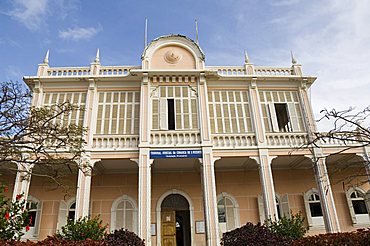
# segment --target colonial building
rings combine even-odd
[[[25,238],[42,239],[53,233],[66,223],[67,218],[76,218],[99,215],[111,230],[125,228],[135,232],[146,241],[146,245],[219,245],[222,233],[239,227],[248,222],[256,223],[301,212],[311,233],[348,231],[370,225],[368,192],[370,183],[361,183],[356,176],[350,186],[341,182],[345,176],[361,173],[366,174],[365,164],[370,148],[351,148],[340,155],[328,156],[341,148],[343,143],[334,141],[309,149],[297,148],[311,139],[316,128],[307,91],[314,82],[316,77],[304,75],[301,67],[292,56],[291,67],[277,67],[255,66],[246,55],[243,66],[205,66],[205,55],[197,43],[182,35],[172,35],[156,38],[143,50],[141,66],[102,66],[98,52],[95,61],[86,67],[49,67],[48,54],[43,63],[39,64],[36,76],[27,76],[23,79],[33,91],[33,106],[50,105],[57,102],[69,101],[87,109],[70,115],[67,120],[87,127],[86,144],[87,157],[94,170],[91,176],[80,171],[70,177],[70,183],[76,187],[74,194],[68,196],[62,191],[49,189],[40,176],[22,180],[20,172],[16,177],[7,177],[14,185],[14,195],[24,192],[33,203],[32,212],[36,219]]]

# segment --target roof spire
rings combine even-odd
[[[196,44],[200,45],[199,44],[198,33],[198,23],[197,19],[195,19],[195,23],[196,35]]]
[[[96,63],[100,63],[100,54],[99,47],[97,50],[96,57],[94,61]]]
[[[145,23],[144,38],[144,50],[147,46],[147,42],[148,28],[148,20],[149,19],[145,18]]]
[[[244,50],[245,64],[251,63],[250,62],[249,57],[246,49]]]
[[[297,62],[292,51],[291,52],[291,63],[294,64],[292,65],[297,64]]]
[[[43,61],[44,64],[48,64],[49,62],[49,48],[46,53],[45,57]]]

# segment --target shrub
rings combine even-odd
[[[56,237],[61,239],[78,241],[87,239],[96,240],[101,240],[104,238],[107,225],[103,226],[102,221],[98,215],[96,218],[90,219],[86,217],[85,218],[81,218],[76,221],[72,220],[68,220],[67,224],[61,228],[61,231],[56,232]]]
[[[5,198],[4,193],[8,192],[8,187],[2,183],[0,186],[0,240],[19,240],[24,233],[23,231],[24,227],[27,232],[29,229],[29,224],[32,222],[29,220],[33,218],[28,218],[28,211],[26,207],[26,202],[22,194],[16,196],[16,201],[12,202],[10,198]]]
[[[249,222],[247,224],[241,227],[229,232],[224,233],[221,241],[221,245],[226,246],[236,246],[234,245],[243,246],[247,246],[251,245],[256,246],[268,246],[272,245],[281,246],[289,245],[291,241],[289,238],[281,237],[269,231],[266,226],[260,224],[254,225]]]
[[[287,237],[293,239],[299,239],[303,237],[307,231],[307,229],[304,224],[304,216],[303,218],[299,212],[298,214],[292,215],[291,218],[285,216],[280,219],[276,221],[268,220],[267,225],[267,227],[271,232],[276,234],[282,237]]]
[[[292,244],[294,246],[315,246],[319,245],[328,246],[344,245],[344,246],[348,245],[353,246],[366,246],[370,245],[370,229],[360,229],[355,232],[332,233],[323,234],[312,236],[305,237],[301,239],[293,241]]]
[[[119,245],[122,246],[145,246],[144,241],[138,236],[134,233],[129,231],[126,229],[121,228],[120,230],[116,230],[112,233],[107,235],[105,239],[105,241],[108,245],[113,246]]]

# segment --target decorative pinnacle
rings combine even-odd
[[[49,62],[49,48],[46,53],[45,57],[43,61],[44,64],[48,64]]]
[[[247,52],[248,51],[244,50],[245,62],[246,64],[250,63],[249,57]]]
[[[96,57],[94,61],[96,63],[100,63],[100,54],[99,47],[97,50]]]
[[[297,62],[292,51],[291,52],[291,60],[292,64],[297,64]]]

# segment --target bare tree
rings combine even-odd
[[[33,170],[32,175],[36,175],[46,177],[51,181],[58,186],[63,186],[63,178],[81,167],[83,163],[81,158],[84,154],[84,148],[85,142],[83,136],[85,129],[81,126],[73,123],[69,125],[65,119],[75,110],[84,110],[68,102],[58,103],[52,106],[36,107],[31,106],[32,95],[29,89],[24,86],[24,84],[11,82],[2,82],[0,86],[0,168],[15,172],[20,171],[13,165],[8,164],[15,163],[28,167],[33,166]],[[27,169],[21,171],[28,172]]]
[[[319,157],[316,161],[320,158],[334,158],[339,155],[348,153],[351,150],[358,149],[358,152],[364,154],[364,158],[358,158],[345,165],[337,166],[332,168],[330,176],[342,176],[335,181],[343,183],[343,186],[350,184],[355,180],[362,179],[361,183],[369,182],[369,169],[370,162],[369,157],[366,153],[366,148],[370,146],[370,106],[369,106],[360,111],[357,111],[353,108],[339,111],[334,109],[330,110],[325,109],[320,112],[324,115],[317,121],[329,121],[332,127],[328,132],[314,132],[308,143],[302,147],[311,149],[323,147],[331,145],[339,147],[324,157]],[[346,176],[340,175],[352,167],[351,174]]]

